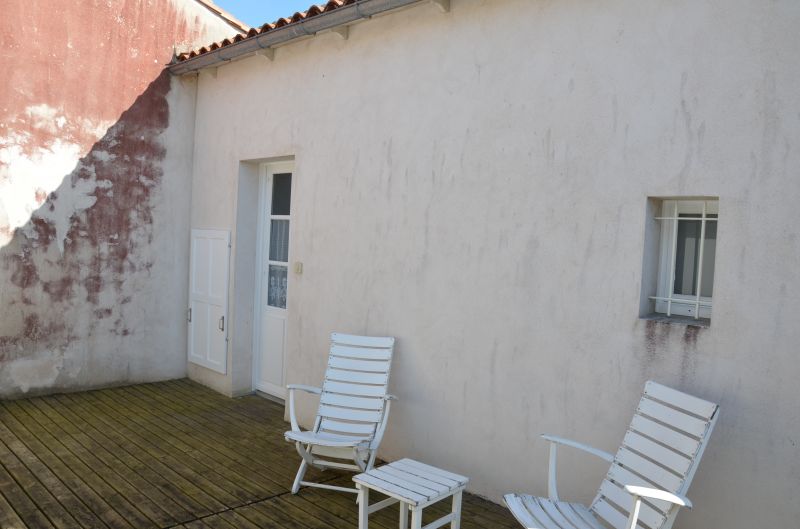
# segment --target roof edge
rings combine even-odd
[[[212,0],[193,0],[197,3],[201,5],[225,21],[229,25],[239,32],[242,33],[247,33],[251,27],[239,20],[230,13],[216,5]]]
[[[274,23],[267,23],[259,28],[253,27],[246,33],[188,52],[177,54],[167,67],[173,75],[182,75],[206,68],[212,68],[255,52],[266,53],[266,49],[275,47],[302,38],[313,36],[322,31],[351,24],[359,20],[368,19],[379,14],[426,2],[430,2],[441,6],[449,4],[449,0],[330,0],[327,4],[319,6],[314,5],[308,11],[295,13],[294,17],[280,19]]]

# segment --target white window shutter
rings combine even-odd
[[[227,309],[229,276],[230,232],[223,230],[207,230],[193,229],[191,236],[190,287],[190,307],[188,327],[188,361],[223,374],[227,372],[227,340],[228,320]]]

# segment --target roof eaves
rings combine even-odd
[[[313,35],[321,29],[328,29],[336,24],[327,23],[335,19],[339,19],[338,24],[347,24],[359,19],[368,18],[377,14],[420,2],[423,0],[329,0],[325,5],[313,5],[303,12],[298,12],[287,18],[281,18],[274,22],[251,28],[245,34],[226,39],[191,51],[178,54],[170,66],[171,73],[179,75],[207,67],[220,62],[226,62],[254,51],[299,38]],[[221,55],[222,48],[232,47],[231,51],[226,50],[226,58]],[[352,15],[344,15],[345,11],[353,11]],[[321,19],[331,19],[323,23]],[[188,60],[192,64],[185,64]]]

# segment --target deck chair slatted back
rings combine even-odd
[[[590,509],[596,516],[616,529],[626,528],[631,504],[631,497],[624,489],[624,485],[635,485],[656,488],[677,494],[684,495],[688,489],[717,418],[718,405],[686,394],[651,381],[646,384],[644,393],[622,443]],[[658,529],[671,526],[677,511],[677,507],[664,501],[648,500],[642,504],[637,527],[644,529]]]
[[[324,381],[321,388],[289,384],[289,413],[292,430],[285,433],[285,439],[294,443],[302,461],[291,490],[296,494],[303,485],[353,493],[358,491],[353,487],[345,487],[303,480],[308,467],[353,470],[363,472],[372,468],[387,424],[392,396],[387,392],[395,339],[391,337],[372,337],[333,333]],[[303,391],[319,395],[319,406],[313,427],[307,431],[301,430],[295,411],[295,391]]]
[[[361,437],[365,439],[374,440],[377,429],[383,419],[394,343],[394,338],[357,336],[334,333],[318,411],[318,424],[314,430],[335,436]]]

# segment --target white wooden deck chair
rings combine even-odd
[[[308,465],[322,469],[333,468],[363,472],[372,468],[386,427],[390,409],[390,401],[395,398],[387,393],[394,341],[392,337],[369,337],[333,333],[327,368],[322,388],[299,385],[288,385],[289,395],[289,411],[292,430],[285,433],[285,438],[295,444],[302,461],[292,488],[292,493],[296,494],[303,485],[355,493],[357,489],[303,481]],[[321,396],[316,419],[312,429],[308,431],[301,431],[295,413],[294,397],[296,389]]]
[[[521,494],[508,494],[504,498],[506,504],[521,524],[532,529],[604,529],[604,524],[615,529],[670,529],[681,506],[691,508],[691,502],[685,497],[718,416],[718,405],[700,399],[650,381],[646,383],[644,393],[616,456],[573,441],[547,435],[542,435],[550,444],[548,491],[549,498],[539,498]],[[577,448],[610,462],[611,466],[591,506],[559,501],[556,484],[557,449],[559,445]]]

